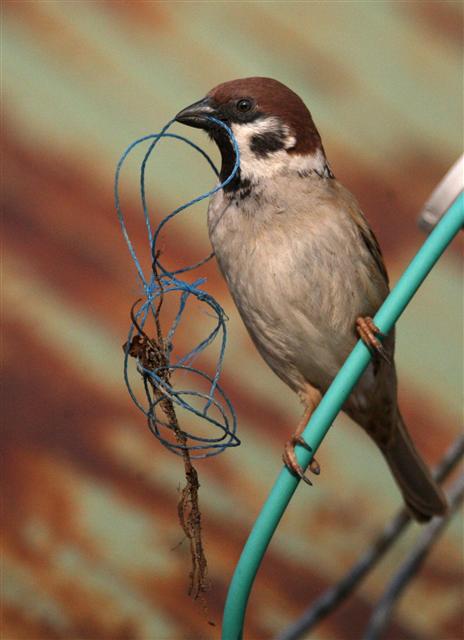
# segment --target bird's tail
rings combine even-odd
[[[437,515],[443,515],[447,509],[447,503],[444,493],[432,477],[430,472],[414,445],[398,411],[398,428],[395,439],[384,452],[386,459],[403,495],[407,507],[414,519],[420,522],[425,522]]]

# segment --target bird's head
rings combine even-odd
[[[194,103],[177,114],[176,120],[181,123],[206,130],[219,146],[222,158],[221,179],[226,178],[232,169],[235,160],[233,148],[225,130],[210,120],[209,115],[221,121],[230,127],[237,141],[240,153],[240,180],[255,184],[281,173],[297,172],[303,175],[313,171],[323,172],[327,165],[321,139],[309,111],[299,96],[280,82],[270,78],[251,77],[225,82],[213,88],[204,99]],[[234,182],[229,186],[234,189]]]

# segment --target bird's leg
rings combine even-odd
[[[364,317],[358,317],[356,320],[356,329],[359,336],[368,348],[382,357],[386,362],[390,363],[390,361],[386,351],[377,336],[385,337],[384,335],[375,324],[372,318],[368,316]]]
[[[298,444],[311,451],[311,447],[304,440],[301,435],[308,423],[312,414],[318,405],[322,397],[319,391],[312,386],[306,395],[305,393],[304,400],[306,405],[306,409],[292,437],[286,442],[282,458],[284,463],[290,471],[311,486],[312,484],[311,480],[305,474],[298,462],[295,453],[295,446]],[[317,475],[320,473],[320,466],[314,457],[309,466],[311,472]]]

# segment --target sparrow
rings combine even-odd
[[[372,319],[389,292],[388,277],[379,245],[355,198],[335,177],[327,160],[322,142],[309,110],[299,96],[279,81],[262,76],[227,81],[215,87],[202,99],[179,112],[175,118],[180,123],[205,130],[217,145],[221,155],[221,182],[229,176],[235,163],[235,153],[227,131],[209,118],[213,117],[228,125],[236,138],[240,155],[240,167],[233,180],[211,198],[207,213],[209,235],[218,264],[242,319],[258,351],[269,366],[300,398],[306,410],[293,435],[285,445],[283,459],[290,471],[311,484],[295,457],[295,445],[306,446],[301,434],[311,415],[360,337],[374,352],[374,357],[344,405],[343,410],[366,431],[380,449],[398,485],[410,514],[419,522],[446,512],[446,500],[414,445],[403,420],[397,403],[397,379],[394,362],[394,331],[383,337]],[[313,463],[311,470],[317,474],[319,464]]]

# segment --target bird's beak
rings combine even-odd
[[[211,99],[207,97],[197,102],[196,102],[180,111],[175,118],[177,122],[197,128],[205,129],[209,129],[213,124],[208,118],[209,115],[214,115],[215,111],[211,104]]]

